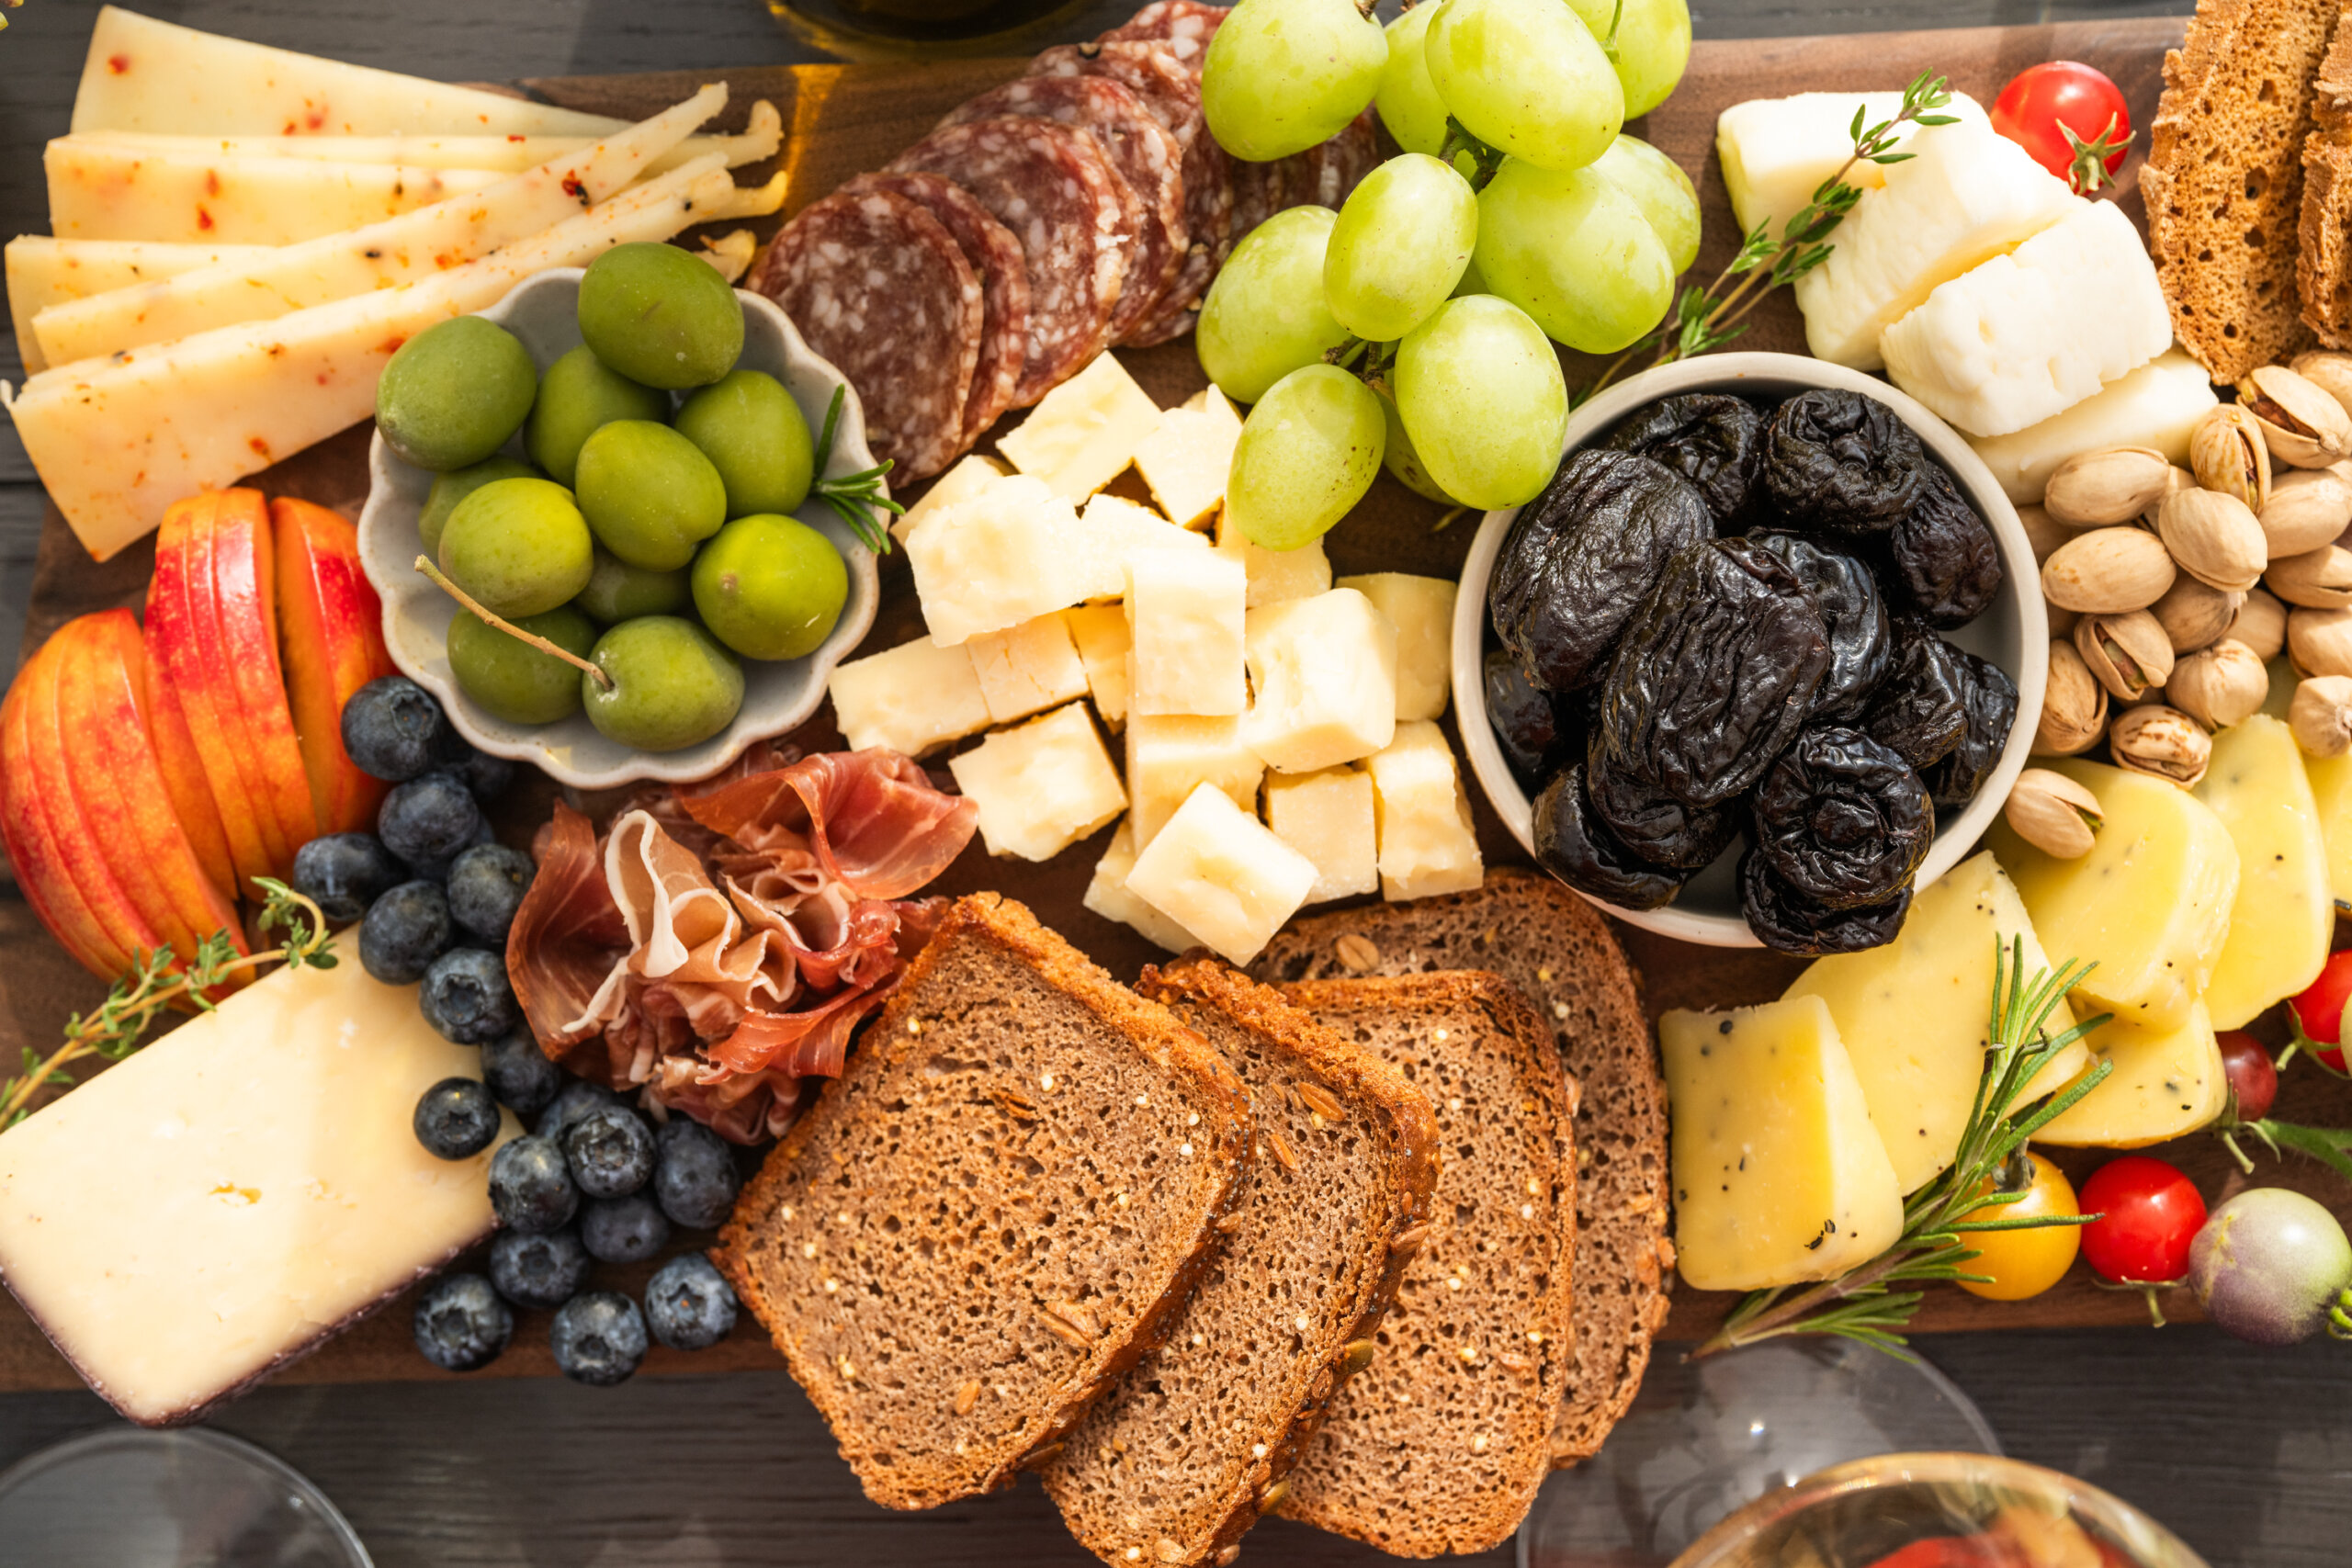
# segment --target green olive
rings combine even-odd
[[[572,603],[596,622],[606,626],[643,615],[686,614],[693,605],[688,570],[682,568],[661,572],[631,566],[599,547],[594,552],[594,562],[588,583]]]
[[[496,480],[476,491],[455,508],[441,534],[438,565],[448,577],[492,613],[512,619],[548,612],[576,596],[588,581],[593,564],[593,544],[588,526],[569,491],[547,479],[519,478]]]
[[[495,716],[512,723],[537,725],[557,722],[581,710],[581,673],[577,669],[460,609],[448,627],[447,651],[454,676],[467,695]],[[585,659],[596,640],[596,628],[584,614],[568,605],[514,621],[515,626]]]
[[[418,467],[441,472],[465,468],[492,457],[522,424],[532,408],[538,378],[528,353],[510,332],[477,315],[439,321],[403,344],[387,361],[378,384],[376,405],[378,428],[397,456]]]
[[[589,657],[615,683],[608,691],[584,673],[580,676],[582,695],[591,721],[601,733],[619,743],[650,751],[677,750],[707,739],[730,724],[743,701],[744,677],[738,659],[695,622],[682,617],[655,615],[623,622],[604,632]]]
[[[731,286],[707,262],[683,249],[655,241],[618,245],[594,259],[581,281],[577,305],[578,322],[586,344],[603,362],[624,376],[650,387],[679,389],[715,383],[734,367],[745,339],[743,311]]]
[[[698,554],[692,570],[695,608],[714,636],[741,655],[763,660],[796,660],[815,651],[839,621],[848,593],[848,577],[842,555],[826,536],[792,517],[761,513],[730,521]]]
[[[437,558],[441,535],[451,513],[462,500],[486,484],[503,479],[539,477],[532,465],[504,457],[494,457],[470,466],[436,476],[419,515],[419,532],[424,553]]]
[[[667,394],[628,379],[606,367],[584,344],[566,353],[548,367],[527,424],[524,442],[532,459],[560,484],[572,485],[579,451],[589,435],[605,423],[624,419],[663,421],[671,413]]]
[[[814,454],[810,431],[798,405],[780,381],[762,372],[738,368],[713,385],[690,394],[678,412],[674,426],[710,459],[725,482],[728,517],[796,511],[807,498],[811,484]]]
[[[718,532],[726,519],[726,489],[715,467],[688,439],[665,424],[624,419],[599,427],[582,446],[577,465],[576,491],[579,505],[600,544],[628,565],[665,571],[687,565],[701,542]]]

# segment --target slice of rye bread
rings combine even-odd
[[[2303,177],[2297,274],[2302,317],[2323,345],[2339,350],[2352,345],[2352,7],[2336,21],[2330,44],[2312,83],[2315,128],[2304,142],[2301,156]]]
[[[923,1508],[1011,1483],[1022,1464],[1042,1462],[1085,1408],[1143,1353],[1196,1282],[1245,1173],[1250,1129],[1244,1086],[1213,1049],[1164,1006],[1135,996],[1012,900],[984,893],[958,899],[836,1079],[769,1155],[711,1255],[781,1349],[873,1501],[889,1507]]]
[[[1338,1390],[1323,1427],[1306,1445],[1283,1499],[1270,1510],[1410,1558],[1481,1551],[1505,1542],[1522,1521],[1550,1468],[1551,1430],[1572,1370],[1576,1167],[1571,1130],[1573,1096],[1548,1030],[1514,987],[1492,973],[1458,973],[1313,982],[1281,987],[1284,996],[1340,1034],[1385,1056],[1430,1097],[1437,1115],[1442,1160],[1430,1234],[1408,1263],[1394,1307],[1375,1331],[1372,1362]]]
[[[1277,982],[1477,968],[1501,974],[1532,1001],[1553,1029],[1578,1105],[1573,1130],[1577,1156],[1575,1369],[1553,1433],[1553,1462],[1564,1465],[1594,1453],[1634,1397],[1647,1367],[1652,1336],[1666,1321],[1673,1265],[1668,1223],[1666,1089],[1633,972],[1602,916],[1548,875],[1496,867],[1480,891],[1340,911],[1295,922],[1277,936],[1252,968],[1260,979]]]
[[[1171,1008],[1235,1066],[1250,1095],[1257,1140],[1229,1239],[1161,1344],[1085,1415],[1042,1478],[1074,1537],[1108,1564],[1225,1564],[1326,1414],[1334,1390],[1373,1353],[1369,1336],[1394,1297],[1417,1236],[1426,1235],[1438,1169],[1437,1122],[1427,1098],[1395,1067],[1215,959],[1191,958],[1162,969],[1146,968],[1137,989]]]
[[[2182,47],[2165,57],[2165,82],[2140,182],[2148,217],[2151,249],[2180,342],[2217,381],[2234,382],[2257,367],[2282,360],[2310,343],[2296,279],[2298,245],[2289,243],[2301,222],[2304,145],[2312,127],[2312,86],[2336,17],[2335,0],[2200,0]]]

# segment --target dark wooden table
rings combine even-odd
[[[350,1516],[382,1567],[764,1564],[1081,1562],[1035,1487],[925,1515],[889,1515],[865,1503],[803,1397],[781,1372],[646,1379],[604,1393],[548,1380],[271,1387],[233,1407],[218,1424],[277,1451],[315,1479]],[[2352,1348],[2328,1344],[2263,1353],[2199,1327],[1955,1334],[1928,1340],[1928,1355],[1978,1402],[2013,1455],[2061,1468],[2117,1492],[2165,1518],[2214,1564],[2290,1568],[2352,1563]],[[509,79],[816,58],[773,25],[757,0],[416,0],[396,6],[334,0],[146,0],[156,14],[208,29],[446,79]],[[63,130],[96,6],[87,0],[28,0],[0,41],[0,212],[7,233],[46,231],[40,146]],[[1700,0],[1700,35],[1737,38],[2187,12],[2181,1],[2037,5],[2017,0]],[[0,426],[0,675],[12,671],[41,515],[40,494],[15,438]],[[111,1418],[85,1393],[0,1394],[0,1466]],[[1377,1562],[1374,1553],[1277,1521],[1250,1538],[1253,1562],[1328,1563]],[[1068,24],[1069,37],[1089,37],[1133,8],[1134,0],[1107,0]],[[17,374],[14,342],[0,334],[0,377]],[[1,1540],[0,1568],[16,1568]]]

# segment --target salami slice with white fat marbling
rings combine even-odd
[[[944,468],[964,447],[963,423],[982,332],[983,297],[980,285],[956,238],[922,207],[888,190],[831,194],[803,209],[776,235],[754,273],[753,288],[778,302],[813,351],[829,361],[850,381],[863,406],[869,446],[877,458],[891,460],[893,485],[926,478]]]
[[[1103,34],[1101,41],[1160,42],[1196,76],[1199,76],[1209,43],[1231,7],[1204,4],[1200,0],[1153,0],[1125,24]]]

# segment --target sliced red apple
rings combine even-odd
[[[361,569],[356,528],[346,518],[328,509],[288,497],[268,502],[276,553],[277,628],[287,691],[308,780],[318,832],[335,833],[370,829],[388,786],[357,769],[345,750],[340,735],[341,710],[352,695],[369,682],[396,672],[383,640],[381,602]]]
[[[230,679],[233,683],[246,750],[241,761],[250,795],[275,823],[274,875],[289,875],[294,852],[320,832],[278,653],[274,536],[266,501],[256,491],[222,491],[212,514],[212,592]]]
[[[172,685],[162,676],[157,660],[142,656],[138,667],[142,689],[141,702],[165,794],[203,868],[224,898],[233,898],[239,882],[225,829],[206,773],[204,762]]]

